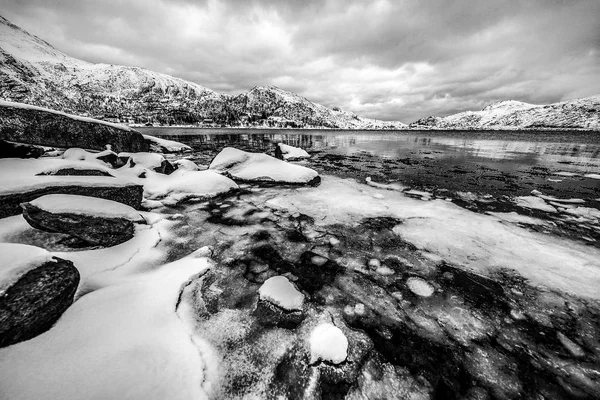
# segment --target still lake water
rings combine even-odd
[[[420,131],[363,131],[207,129],[182,128],[139,128],[141,132],[183,142],[195,148],[195,161],[207,164],[223,147],[230,146],[257,152],[272,152],[276,143],[281,142],[313,152],[312,166],[323,172],[363,178],[369,176],[382,181],[398,181],[419,189],[479,192],[495,195],[527,195],[534,188],[552,196],[585,198],[600,207],[600,180],[585,176],[600,174],[600,132],[541,132],[507,131],[477,132],[464,131],[442,132]]]

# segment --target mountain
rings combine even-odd
[[[480,111],[468,111],[455,114],[445,117],[430,116],[414,122],[408,126],[412,129],[455,129],[459,130],[482,129],[583,129],[600,130],[600,95],[560,102],[547,105],[536,105],[512,100],[498,102],[487,106]]]
[[[194,124],[204,122],[221,126],[234,126],[238,125],[257,126],[325,127],[332,128],[357,129],[406,128],[401,122],[388,122],[363,118],[350,112],[328,108],[310,101],[296,94],[273,87],[256,87],[246,93],[235,96],[221,94],[192,82],[137,67],[90,63],[68,56],[41,39],[32,35],[0,16],[0,99],[46,107],[65,112],[116,122],[135,124]]]

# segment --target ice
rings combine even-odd
[[[390,190],[403,191],[406,187],[400,183],[394,182],[388,184],[384,184],[375,182],[372,181],[371,177],[367,177],[365,180],[368,185],[373,187]]]
[[[426,281],[420,278],[414,277],[410,277],[406,283],[409,289],[415,294],[422,297],[430,297],[434,292],[433,286]]]
[[[555,172],[554,174],[559,176],[572,177],[578,176],[579,174],[573,172],[563,171],[558,171],[560,172]]]
[[[318,225],[325,226],[338,223],[351,225],[369,217],[394,217],[402,221],[393,229],[402,239],[416,246],[421,251],[484,275],[493,273],[501,269],[514,270],[536,286],[544,286],[600,300],[600,250],[566,239],[531,231],[512,224],[508,224],[493,216],[473,213],[449,202],[438,200],[424,202],[410,198],[401,193],[388,191],[384,200],[376,200],[363,191],[367,186],[348,179],[325,176],[319,188],[309,188],[277,194],[267,200],[267,204],[273,207],[287,210],[291,213],[298,212],[311,216]]]
[[[278,146],[282,153],[284,160],[293,159],[310,158],[310,155],[303,149],[295,147],[281,143],[277,143]]]
[[[348,352],[348,341],[342,330],[330,323],[324,323],[319,325],[318,325],[311,331],[309,340],[310,346],[310,362],[311,364],[321,360],[333,363],[338,364],[346,360]]]
[[[584,207],[577,207],[575,208],[570,208],[565,210],[564,212],[573,215],[586,218],[589,219],[600,219],[600,210],[594,208]]]
[[[191,279],[204,273],[211,266],[207,258],[185,258],[153,271],[128,278],[116,284],[97,290],[82,297],[69,308],[49,331],[30,340],[0,350],[0,384],[3,399],[80,399],[84,398],[107,399],[205,399],[210,397],[219,362],[209,344],[190,330],[190,323],[176,311],[181,292]]]
[[[317,172],[308,168],[279,160],[266,154],[256,153],[250,153],[229,147],[222,150],[212,161],[209,168],[216,171],[228,173],[234,179],[238,179],[250,181],[269,181],[292,183],[305,183],[309,182],[318,176]]]
[[[143,134],[144,139],[150,142],[151,149],[156,152],[177,152],[192,151],[191,147],[182,143],[175,141],[160,138],[149,135]]]
[[[109,200],[92,197],[75,195],[57,194],[52,194],[40,197],[30,202],[30,204],[50,213],[66,213],[82,215],[88,215],[96,217],[113,218],[121,218],[136,222],[145,222],[140,213],[133,208],[124,204]]]
[[[541,197],[535,196],[521,196],[514,199],[514,203],[518,206],[524,208],[539,210],[541,211],[554,213],[558,211],[553,207],[545,202]]]
[[[263,285],[259,289],[259,293],[260,299],[268,301],[280,307],[289,311],[298,310],[302,310],[304,301],[304,295],[296,289],[294,285],[284,276],[276,276],[266,280]]]
[[[28,270],[52,260],[52,254],[45,250],[39,247],[21,244],[5,243],[0,243],[0,252],[2,259],[0,266],[0,296],[12,285]]]
[[[600,179],[600,174],[585,174],[584,176],[585,178],[596,179]]]

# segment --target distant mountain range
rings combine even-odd
[[[512,100],[498,102],[490,105],[479,111],[468,111],[455,114],[445,117],[427,117],[414,122],[408,126],[412,129],[453,129],[460,130],[483,129],[587,129],[600,130],[600,95],[560,102],[547,105],[536,105]]]
[[[271,86],[254,88],[246,93],[235,96],[221,94],[192,82],[137,67],[90,63],[68,56],[54,48],[48,43],[0,17],[0,99],[25,103],[114,122],[133,124],[195,124],[202,123],[213,126],[261,126],[318,127],[352,129],[401,129],[407,126],[400,122],[389,122],[363,118],[351,112],[328,108],[310,101],[296,94]]]
[[[59,51],[43,40],[32,35],[0,16],[0,99],[30,104],[107,121],[136,125],[258,126],[315,128],[366,129],[532,129],[558,128],[600,129],[600,96],[596,96],[547,105],[536,105],[513,101],[505,101],[493,104],[480,111],[468,111],[445,117],[427,117],[407,125],[397,121],[382,121],[360,117],[351,112],[323,106],[296,94],[273,86],[255,87],[248,92],[235,96],[221,94],[192,82],[137,67],[89,63],[69,56]]]

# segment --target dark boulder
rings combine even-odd
[[[0,192],[0,218],[21,214],[22,210],[19,204],[31,201],[39,197],[49,194],[67,194],[80,195],[111,200],[128,205],[136,209],[140,209],[143,195],[143,186],[131,183],[125,183],[121,185],[116,185],[112,183],[115,178],[107,177],[90,177],[83,181],[74,182],[72,185],[62,181],[49,180],[45,187],[39,187],[27,188],[22,191],[14,191],[4,194]]]
[[[111,246],[118,245],[131,239],[134,234],[134,223],[146,223],[141,215],[137,214],[139,218],[133,219],[121,216],[113,217],[83,213],[58,212],[51,210],[46,210],[33,203],[24,203],[20,205],[23,209],[23,216],[28,223],[34,228],[49,232],[67,234],[78,238],[92,245]]]
[[[5,140],[0,139],[0,158],[38,158],[43,155],[45,151],[42,147],[26,144],[10,142]]]
[[[305,318],[305,314],[299,310],[293,310],[289,311],[275,305],[268,301],[262,300],[258,300],[256,308],[253,313],[253,314],[263,326],[276,326],[281,328],[292,329],[296,328]]]
[[[0,107],[0,139],[25,143],[66,148],[73,147],[79,147],[87,149],[104,150],[109,143],[114,151],[130,151],[135,152],[148,151],[148,144],[140,133],[125,126],[114,124],[88,118],[82,118],[48,109],[30,106],[25,104],[4,102]]]
[[[71,304],[79,283],[80,277],[78,270],[73,266],[72,262],[54,257],[53,261],[47,262],[27,271],[19,279],[0,295],[0,347],[4,347],[33,338],[50,329],[53,325]]]

